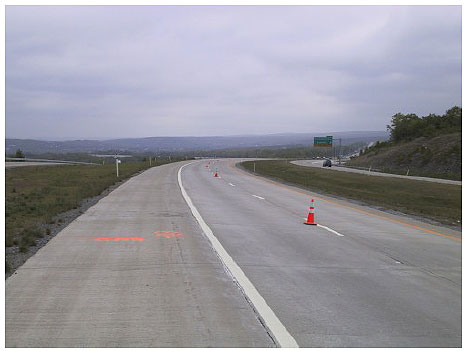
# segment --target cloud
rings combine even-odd
[[[310,132],[345,130],[383,130],[395,112],[442,113],[452,105],[461,105],[461,6],[243,6],[6,6],[6,136],[11,137],[130,137],[172,135],[223,135],[257,133]]]

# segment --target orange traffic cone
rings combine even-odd
[[[219,177],[217,170],[215,170],[214,177]]]
[[[315,210],[314,203],[314,199],[312,199],[310,204],[308,217],[306,222],[304,222],[304,224],[309,225],[317,225],[316,221],[315,223],[315,219],[314,208]]]

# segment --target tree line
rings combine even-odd
[[[443,115],[431,114],[427,116],[419,117],[415,114],[406,114],[398,113],[392,116],[391,124],[386,126],[390,134],[390,140],[393,142],[410,141],[419,137],[432,137],[444,134],[448,134],[457,132],[461,132],[462,118],[462,107],[454,106]]]

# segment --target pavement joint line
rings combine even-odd
[[[323,225],[317,224],[317,226],[322,228],[326,230],[339,236],[343,237],[344,235],[339,233],[336,231],[330,228]]]
[[[352,206],[345,205],[319,197],[315,197],[315,199],[324,201],[331,204],[338,206],[343,207],[354,210],[367,215],[380,218],[406,226],[418,229],[421,231],[425,231],[433,234],[441,236],[446,237],[455,241],[461,242],[462,238],[449,235],[442,233],[423,227],[414,225],[398,220],[390,218],[389,217],[376,214],[356,208]],[[271,180],[267,179],[263,176],[258,176],[256,179],[275,185],[302,195],[308,195],[307,193],[294,188],[290,185],[287,186]],[[252,176],[245,171],[239,170],[237,166],[232,167],[229,165],[231,169],[240,174],[245,174],[249,176]],[[307,191],[311,192],[310,190]]]
[[[264,200],[264,198],[260,196],[254,195],[252,195],[252,196],[262,200]]]
[[[227,271],[232,277],[254,309],[261,318],[263,324],[280,347],[291,348],[298,348],[299,346],[296,341],[266,302],[264,298],[260,295],[258,291],[239,266],[228,253],[213,233],[211,229],[206,223],[194,205],[191,199],[184,188],[182,182],[181,175],[183,168],[197,162],[195,161],[182,165],[178,171],[178,183],[182,194],[193,215],[199,224],[203,232],[210,242],[213,248],[223,264]]]

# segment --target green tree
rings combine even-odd
[[[418,132],[418,128],[421,123],[421,119],[415,114],[407,114],[397,113],[392,117],[391,124],[386,127],[390,132],[391,136],[391,140],[395,142],[403,140],[410,140],[416,137]]]
[[[15,154],[15,158],[25,158],[25,156],[21,149],[17,149]]]
[[[446,113],[443,118],[446,123],[449,127],[456,128],[457,128],[457,131],[461,131],[462,119],[462,108],[457,106],[455,106],[450,109],[446,111]]]
[[[398,113],[392,116],[391,124],[386,126],[390,133],[390,138],[392,142],[409,141],[419,137],[431,137],[443,134],[455,133],[461,131],[462,115],[462,107],[454,106],[443,115],[430,114],[427,116],[421,118],[414,114],[406,114]]]

